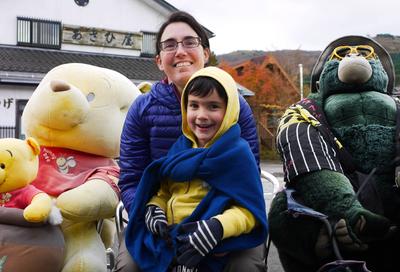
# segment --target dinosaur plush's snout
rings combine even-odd
[[[371,78],[372,74],[372,69],[367,59],[362,56],[358,54],[349,54],[344,58],[340,61],[338,69],[338,79],[344,83],[355,84],[362,84],[366,82]]]

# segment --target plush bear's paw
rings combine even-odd
[[[368,249],[368,245],[362,242],[354,233],[351,228],[349,228],[344,219],[340,219],[335,226],[335,236],[341,248],[347,251],[364,251]],[[365,219],[361,216],[360,220],[357,222],[355,228],[356,232],[359,232],[365,225]]]
[[[363,251],[368,249],[368,245],[356,238],[353,238],[353,236],[349,235],[347,227],[345,220],[341,219],[334,227],[334,234],[337,241],[342,250],[355,252],[356,251]],[[322,226],[317,238],[317,241],[314,248],[316,256],[322,259],[328,258],[330,256],[334,254],[332,242],[332,238],[329,234],[326,225]]]
[[[50,213],[52,202],[50,198],[47,194],[43,193],[39,193],[32,199],[31,204],[27,206],[24,210],[23,215],[26,220],[30,222],[45,222],[48,217]]]
[[[376,241],[381,241],[390,238],[397,231],[397,227],[392,224],[387,218],[364,209],[357,209],[357,211],[353,211],[347,219],[340,219],[335,226],[335,235],[341,247],[350,251],[360,251],[368,249],[368,243]]]
[[[25,219],[29,222],[35,222],[33,223],[44,222],[48,218],[49,212],[47,209],[37,209],[36,207],[32,206],[27,206],[24,210],[23,215]]]

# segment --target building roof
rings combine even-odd
[[[161,80],[165,75],[159,70],[153,58],[136,57],[121,55],[114,55],[90,53],[77,51],[72,51],[45,49],[15,46],[0,45],[0,83],[34,84],[38,84],[47,72],[59,65],[67,63],[84,63],[114,70],[119,72],[124,75],[137,84],[143,81],[148,81],[153,82]],[[244,96],[252,96],[254,93],[240,84],[237,84],[239,92]]]
[[[254,96],[255,94],[255,93],[242,85],[236,82],[237,88],[238,86],[239,93],[243,96]]]
[[[62,64],[75,62],[89,64],[114,70],[123,74],[135,83],[142,81],[157,81],[163,78],[163,74],[158,68],[153,58],[148,58],[118,55],[91,53],[76,51],[55,50],[47,49],[41,49],[16,46],[0,45],[0,82],[19,83],[39,83],[45,74],[53,68]]]

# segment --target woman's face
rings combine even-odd
[[[194,48],[185,48],[179,42],[178,47],[175,51],[169,52],[161,51],[160,54],[156,56],[156,61],[159,69],[165,73],[170,83],[173,82],[181,93],[192,74],[202,68],[203,68],[209,57],[209,49],[205,49],[200,45]],[[187,24],[182,22],[176,22],[168,25],[165,29],[161,37],[161,42],[169,39],[173,39],[180,42],[187,37],[198,37],[197,33]]]

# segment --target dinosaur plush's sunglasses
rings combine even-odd
[[[356,54],[361,56],[368,60],[377,58],[377,56],[374,51],[374,48],[368,45],[364,45],[350,46],[344,45],[346,46],[339,46],[334,49],[329,59],[329,60],[338,59],[336,60],[341,60],[345,57],[350,54]]]

